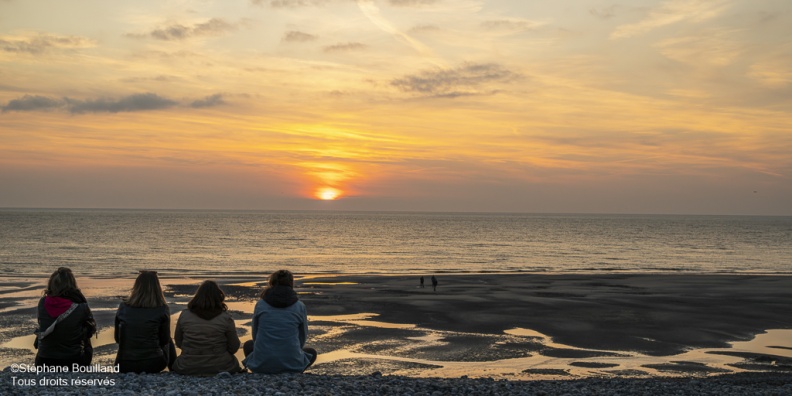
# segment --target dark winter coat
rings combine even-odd
[[[121,302],[118,309],[115,320],[115,340],[119,345],[116,362],[131,361],[136,361],[159,358],[167,359],[168,347],[171,342],[170,329],[170,314],[167,306],[148,308],[133,307]]]
[[[77,307],[63,320],[56,325],[53,332],[36,342],[38,349],[37,356],[48,359],[54,359],[79,361],[84,354],[91,348],[90,338],[96,331],[95,322],[90,309],[84,298],[80,295],[79,297],[56,297],[46,296],[41,298],[38,305],[38,325],[37,334],[42,333],[54,323],[58,317],[68,309],[72,303],[78,303]]]

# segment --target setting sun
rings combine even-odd
[[[317,191],[316,195],[319,199],[324,200],[334,200],[338,198],[341,194],[341,191],[337,189],[333,188],[322,188]]]

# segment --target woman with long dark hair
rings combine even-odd
[[[90,365],[93,353],[90,338],[96,331],[96,325],[86,299],[78,287],[72,271],[66,267],[60,267],[50,276],[46,290],[38,305],[38,324],[37,335],[34,345],[38,350],[35,359],[35,365],[71,366],[75,363],[82,365]]]
[[[175,351],[170,334],[170,312],[161,287],[156,271],[140,271],[129,296],[119,306],[115,320],[115,341],[119,344],[116,362],[121,372],[152,373],[157,373],[172,365],[175,358]]]
[[[183,351],[173,364],[172,370],[180,374],[199,375],[214,375],[221,372],[240,373],[241,368],[237,359],[234,355],[240,348],[240,342],[233,319],[227,311],[227,306],[224,302],[225,295],[215,281],[207,280],[200,285],[195,294],[188,304],[188,309],[182,312],[177,322],[175,332],[175,343]]]
[[[255,306],[252,324],[252,340],[245,343],[244,348],[245,358],[244,363],[247,368],[256,373],[302,372],[314,363],[318,355],[315,349],[305,347],[308,330],[307,310],[294,290],[294,281],[292,273],[286,270],[278,270],[269,277],[267,287],[261,292],[261,298]]]

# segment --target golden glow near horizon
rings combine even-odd
[[[318,190],[316,195],[319,199],[328,201],[338,199],[341,195],[342,192],[338,189],[326,187],[327,188],[322,188]]]
[[[54,1],[0,0],[0,206],[296,209],[399,210],[792,214],[792,56],[792,10],[786,2],[719,0],[635,0],[627,3],[560,1],[550,3],[509,0],[386,0],[340,1],[267,0],[141,1],[110,5],[99,0]],[[316,200],[335,201],[314,207]]]

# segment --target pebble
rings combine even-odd
[[[141,394],[171,396],[187,396],[213,394],[276,395],[366,395],[370,394],[428,396],[453,395],[634,395],[735,395],[783,395],[792,394],[792,376],[787,373],[766,373],[758,372],[733,374],[700,378],[596,378],[561,380],[516,381],[468,378],[418,378],[382,375],[352,376],[297,374],[262,375],[249,373],[208,377],[194,377],[168,373],[136,375],[132,374],[118,374],[109,376],[116,384],[112,386],[83,387],[69,386],[32,386],[14,385],[13,381],[41,379],[34,374],[24,373],[14,373],[4,369],[0,374],[0,395],[54,395],[67,394],[100,395],[105,394],[132,395]],[[89,374],[64,373],[56,376],[69,380],[79,378],[90,379],[99,377]]]

